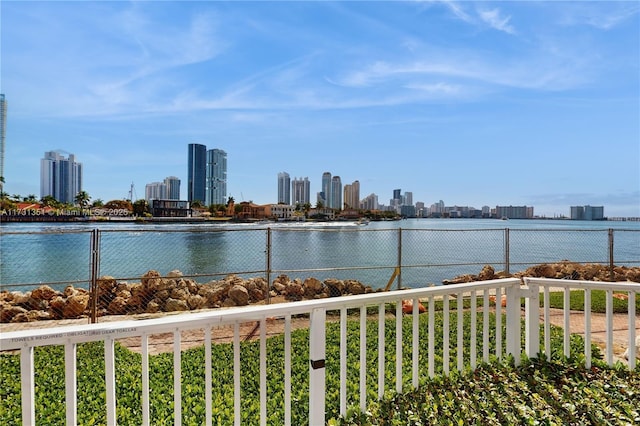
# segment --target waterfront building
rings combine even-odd
[[[158,200],[166,198],[166,186],[164,182],[153,182],[145,185],[145,200],[150,204],[152,200]]]
[[[153,199],[150,204],[150,212],[155,217],[187,217],[191,215],[190,205],[188,201],[159,199]]]
[[[309,203],[310,205],[310,182],[307,177],[301,179],[296,178],[291,182],[292,204],[297,205],[297,204],[302,205]]]
[[[359,209],[360,205],[360,186],[359,181],[355,180],[352,184],[348,184],[344,186],[344,192],[343,190],[344,198],[344,209]]]
[[[403,197],[403,201],[402,204],[405,205],[412,206],[414,205],[413,200],[413,193],[411,192],[405,192]]]
[[[187,198],[190,203],[196,202],[204,203],[205,201],[206,165],[206,145],[193,143],[188,145],[188,167],[187,190]]]
[[[322,182],[321,187],[322,189],[321,193],[322,198],[322,202],[325,207],[331,207],[332,203],[331,196],[331,189],[332,175],[328,172],[324,172],[322,176]]]
[[[40,193],[41,197],[50,196],[63,203],[68,203],[73,204],[78,193],[82,191],[82,184],[83,172],[82,163],[76,162],[74,154],[68,154],[68,159],[62,155],[62,151],[50,151],[45,153],[44,157],[41,161],[40,186]]]
[[[180,200],[180,179],[174,176],[166,177],[163,182],[155,182],[145,185],[145,200],[150,203],[152,199],[159,200],[163,199],[170,200]]]
[[[533,219],[533,206],[496,206],[496,218],[517,219]]]
[[[329,207],[338,210],[342,210],[342,189],[341,178],[338,176],[334,176],[331,178],[330,203]]]
[[[165,178],[164,183],[166,187],[166,198],[170,200],[180,200],[180,190],[181,182],[179,178],[175,176],[170,176]]]
[[[594,206],[586,205],[584,206],[571,206],[570,217],[573,220],[604,220],[604,206]]]
[[[0,94],[0,192],[3,188],[4,184],[4,168],[5,148],[6,126],[7,106],[7,102],[4,94]]]
[[[291,202],[291,182],[290,175],[285,172],[279,172],[278,175],[278,194],[277,203],[289,205]]]
[[[417,217],[425,217],[426,215],[425,207],[424,202],[416,202],[415,206],[416,212]]]
[[[220,149],[212,149],[207,151],[206,172],[205,205],[219,204],[225,204],[227,200],[227,156],[226,152]]]
[[[287,204],[271,204],[266,206],[265,214],[267,218],[272,218],[280,220],[290,220],[294,216],[295,208],[294,206]]]
[[[360,205],[363,210],[378,210],[379,208],[378,197],[376,194],[372,193],[366,197],[361,201]]]

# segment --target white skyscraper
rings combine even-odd
[[[292,204],[298,204],[302,205],[310,203],[310,182],[307,177],[301,179],[296,178],[291,182],[292,192]]]
[[[290,175],[285,172],[279,172],[278,175],[278,191],[277,204],[284,204],[289,205],[291,202],[291,184]]]
[[[68,158],[65,158],[60,151],[45,152],[44,157],[41,161],[41,181],[40,190],[41,198],[48,196],[52,196],[57,200],[63,203],[69,203],[73,204],[77,195],[82,189],[82,164],[75,161],[75,156],[72,154],[68,154]]]

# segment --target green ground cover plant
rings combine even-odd
[[[575,406],[598,415],[602,409],[612,418],[632,419],[634,414],[625,404],[632,402],[639,408],[638,391],[638,371],[630,373],[601,366],[584,373],[574,375],[571,383],[560,382],[558,377],[566,375],[561,368],[571,368],[578,372],[584,360],[578,357],[566,361],[566,367],[543,361],[532,361],[517,367],[510,363],[503,352],[501,361],[495,355],[495,316],[490,316],[491,361],[472,373],[467,365],[462,373],[455,372],[456,361],[457,317],[454,311],[450,316],[450,364],[452,372],[449,377],[438,376],[442,372],[443,320],[442,312],[435,312],[435,379],[428,379],[428,315],[420,315],[419,349],[420,386],[417,391],[411,391],[411,317],[404,317],[402,326],[404,367],[401,378],[407,394],[395,395],[395,318],[386,320],[385,353],[385,398],[378,403],[378,320],[367,321],[366,338],[367,400],[371,408],[367,414],[359,413],[359,390],[360,344],[359,321],[356,316],[348,321],[347,360],[349,415],[342,420],[339,415],[339,323],[328,322],[326,332],[326,416],[334,424],[427,424],[430,415],[447,420],[454,419],[445,413],[458,410],[478,412],[498,410],[519,388],[529,397],[518,405],[523,411],[531,401],[556,395],[559,407],[564,407],[562,396],[580,388],[583,400]],[[38,424],[61,425],[65,424],[64,387],[64,351],[61,346],[35,348],[36,420]],[[106,424],[103,343],[78,344],[77,365],[78,423],[83,425]],[[140,424],[142,419],[141,355],[116,344],[116,391],[118,424]],[[188,425],[202,425],[205,417],[205,349],[201,347],[182,352],[181,358],[182,378],[182,422]],[[233,424],[233,347],[229,344],[213,344],[212,348],[213,414],[215,425]],[[173,425],[173,353],[165,353],[150,357],[150,380],[151,422],[155,425]],[[308,329],[292,332],[292,424],[307,424],[308,401],[309,339]],[[267,340],[267,424],[284,424],[284,336],[275,336]],[[259,415],[259,343],[250,341],[241,344],[241,399],[243,424],[258,424]],[[0,424],[19,424],[20,413],[19,356],[2,354],[0,358]],[[552,360],[562,356],[561,329],[552,328]],[[468,365],[470,338],[470,316],[464,313],[465,360]],[[482,356],[482,315],[477,316],[477,355]],[[579,354],[584,346],[581,337],[571,336],[572,353]],[[559,408],[550,424],[572,418]],[[438,397],[438,411],[425,411],[431,399]],[[582,388],[591,387],[594,382],[604,391],[592,394]],[[455,389],[468,382],[467,399]],[[591,395],[607,407],[588,408],[597,403],[587,400]],[[538,388],[526,381],[526,374],[535,375]],[[601,357],[597,347],[593,346],[594,366]],[[605,383],[616,380],[614,397]],[[489,391],[485,399],[478,397],[474,389]],[[424,404],[412,406],[407,399]],[[517,414],[503,414],[509,420]]]
[[[591,290],[591,308],[592,312],[601,313],[606,313],[606,291],[602,290]],[[570,293],[570,310],[584,311],[584,291],[580,290],[572,290]],[[613,313],[628,313],[628,300],[614,297],[612,300]],[[563,292],[550,292],[549,297],[550,307],[555,308],[562,308],[563,304],[564,296]],[[635,302],[635,310],[636,314],[640,314],[640,298],[637,294]],[[543,302],[543,297],[541,294],[541,307]]]

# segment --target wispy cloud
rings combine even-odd
[[[559,22],[563,25],[571,26],[580,25],[587,25],[598,29],[607,31],[613,29],[640,14],[640,4],[637,2],[624,2],[584,2],[570,3],[566,8],[560,9],[564,12],[560,16]]]
[[[509,34],[515,34],[515,30],[513,26],[509,24],[512,16],[502,16],[501,11],[497,8],[489,10],[479,10],[478,14],[482,21],[486,23],[495,29],[501,31],[505,32]]]
[[[511,16],[504,16],[503,12],[498,8],[487,9],[483,7],[479,7],[469,8],[465,7],[469,4],[473,4],[475,2],[461,2],[450,0],[436,1],[437,4],[442,4],[459,20],[475,26],[484,26],[488,25],[490,28],[510,34],[516,34],[515,28],[510,24]]]

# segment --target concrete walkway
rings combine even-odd
[[[613,351],[615,359],[620,359],[623,353],[628,346],[628,337],[629,329],[628,314],[613,314],[613,325],[612,329]],[[602,349],[606,349],[606,315],[602,313],[591,313],[591,341]],[[578,334],[584,337],[585,333],[585,327],[584,312],[580,311],[570,311],[570,330],[572,334]],[[550,323],[556,326],[564,327],[564,314],[562,309],[558,309],[550,308]],[[636,336],[640,335],[640,317],[635,314],[635,324]],[[541,324],[543,319],[544,313],[543,308],[540,311]]]

